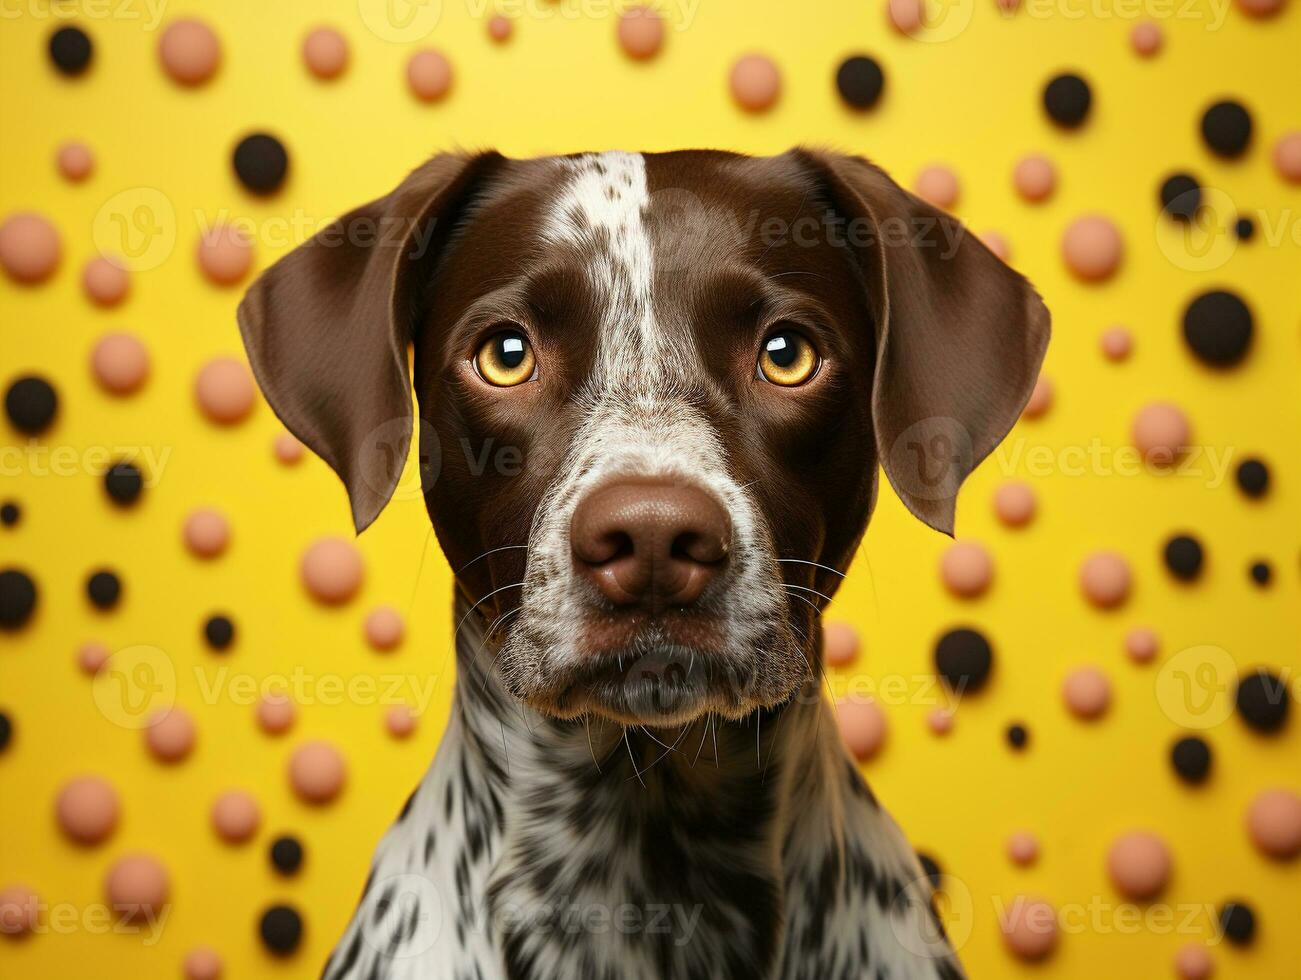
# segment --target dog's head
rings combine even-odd
[[[556,717],[595,713],[627,723],[675,724],[714,710],[732,718],[784,702],[815,669],[817,613],[856,550],[874,502],[878,461],[906,506],[929,525],[951,534],[956,493],[967,474],[1006,434],[1029,396],[1048,338],[1048,314],[1035,292],[954,220],[912,196],[862,159],[798,150],[775,158],[751,158],[720,152],[612,153],[515,161],[494,153],[438,156],[385,197],[350,213],[264,273],[241,305],[239,319],[254,371],[276,414],[346,483],[358,531],[377,517],[397,486],[413,429],[419,429],[426,505],[461,588],[505,637],[493,667],[510,693]]]

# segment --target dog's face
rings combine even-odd
[[[815,672],[818,609],[833,592],[863,533],[875,495],[878,459],[912,512],[950,532],[955,492],[966,474],[1005,434],[1029,395],[1047,339],[1048,316],[1032,290],[954,222],[907,194],[862,160],[799,151],[764,159],[707,151],[651,155],[612,153],[511,162],[495,154],[435,158],[389,196],[348,215],[264,274],[241,307],[240,319],[253,366],[271,404],[290,428],[339,472],[349,490],[359,530],[375,517],[395,488],[412,429],[410,387],[416,387],[427,508],[462,589],[504,639],[492,668],[512,694],[555,717],[601,714],[626,724],[678,725],[712,710],[733,718],[783,702]],[[407,374],[406,344],[415,345],[414,378]]]

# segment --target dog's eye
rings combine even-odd
[[[819,357],[811,342],[800,333],[792,329],[782,329],[770,335],[764,342],[758,361],[758,373],[760,377],[776,385],[790,387],[804,384],[815,374],[819,365]]]
[[[508,329],[494,334],[479,348],[474,360],[477,373],[489,384],[500,387],[512,387],[536,378],[536,360],[528,340],[518,330]]]

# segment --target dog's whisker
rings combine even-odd
[[[808,560],[789,558],[780,558],[775,560],[779,563],[795,563],[813,566],[827,571],[841,578],[845,578],[847,574],[829,566],[818,562]]]
[[[454,577],[459,577],[462,572],[480,560],[491,555],[505,550],[520,549],[527,549],[527,545],[505,545],[498,547],[489,549],[468,562],[454,572]]]
[[[623,729],[623,739],[627,748],[628,753],[635,777],[644,789],[645,784],[638,769],[628,733],[628,729],[625,725]]]
[[[434,528],[432,523],[421,545],[420,559],[410,598],[407,607],[407,615],[409,619],[414,609],[419,592],[420,583],[423,576],[423,572],[430,550],[429,546],[434,534]]]
[[[805,597],[796,593],[792,592],[788,594],[793,598],[798,599],[804,602],[814,609],[816,613],[820,616],[822,612],[822,608],[817,605],[813,602]],[[782,588],[788,588],[790,587],[784,584],[783,583]]]
[[[671,753],[676,750],[682,739],[691,726],[689,721],[679,733],[671,746],[665,746],[666,751],[660,754],[643,772],[647,772]],[[644,726],[642,731],[645,731]]]
[[[787,589],[794,589],[799,591],[813,593],[830,603],[831,597],[815,589],[789,584],[791,583],[783,583],[783,587]]]
[[[696,753],[692,760],[690,767],[694,769],[703,748],[709,729],[709,727],[713,714],[711,711],[707,715],[702,724],[702,736]]]
[[[598,774],[602,774],[601,768],[596,756],[591,736],[590,725],[590,718],[591,716],[590,711],[584,713],[584,725],[586,732],[589,749],[593,762]]]
[[[711,714],[711,728],[713,743],[715,763],[716,769],[719,768],[719,753],[717,739],[717,716]]]

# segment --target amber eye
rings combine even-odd
[[[474,360],[477,373],[489,384],[500,387],[512,387],[533,379],[536,375],[536,360],[529,342],[519,330],[507,329],[494,334],[479,348]]]
[[[758,372],[761,377],[774,384],[787,387],[797,386],[805,383],[815,374],[819,365],[819,357],[811,342],[800,333],[792,329],[782,329],[770,335],[764,342],[758,361]]]

